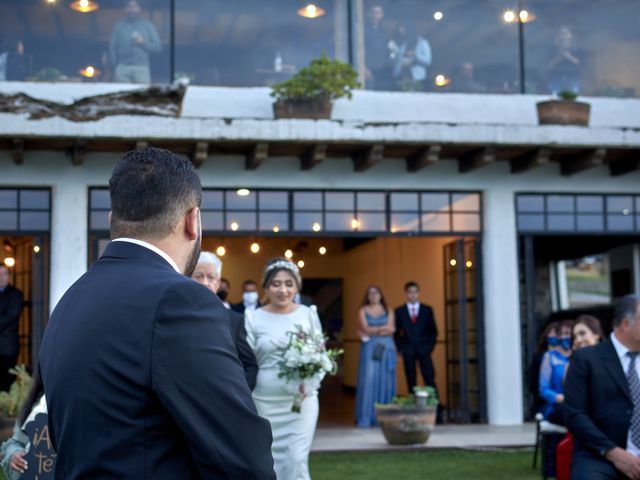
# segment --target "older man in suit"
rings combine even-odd
[[[567,427],[574,436],[574,444],[571,480],[591,480],[628,478],[640,480],[640,357],[640,296],[628,295],[621,300],[616,308],[613,322],[614,330],[610,338],[595,346],[577,350],[572,357],[565,382],[565,414]]]
[[[435,387],[435,373],[431,357],[437,338],[438,333],[432,308],[420,302],[420,287],[415,281],[409,281],[405,286],[406,304],[399,307],[395,310],[396,329],[394,335],[397,349],[403,356],[407,384],[410,392],[416,385],[416,361],[419,362],[425,385]]]
[[[189,278],[199,258],[201,234],[200,205],[202,192],[199,178],[188,160],[165,150],[146,148],[126,153],[115,166],[109,183],[112,210],[110,216],[112,241],[106,248],[102,257],[64,294],[52,314],[43,339],[39,363],[48,406],[51,438],[57,452],[56,479],[221,479],[226,478],[275,479],[270,448],[272,439],[269,422],[258,416],[231,335],[228,312],[215,295]]]
[[[242,364],[249,388],[253,390],[255,386],[258,369],[257,361],[253,352],[246,339],[247,335],[245,327],[244,316],[234,311],[228,309],[231,325],[232,337],[236,346],[239,358]],[[201,252],[197,265],[192,275],[193,279],[206,287],[216,295],[219,290],[221,281],[222,261],[214,254],[210,252]]]

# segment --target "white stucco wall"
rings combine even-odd
[[[605,167],[591,169],[567,179],[559,174],[559,165],[550,165],[519,175],[510,175],[508,163],[502,162],[464,175],[458,174],[456,161],[446,161],[412,174],[403,169],[402,159],[386,159],[366,172],[355,173],[350,160],[333,158],[326,160],[309,172],[300,171],[298,158],[270,158],[255,171],[244,170],[244,157],[210,157],[200,170],[204,187],[251,187],[353,189],[457,189],[482,191],[484,206],[483,261],[486,344],[488,413],[490,423],[498,425],[517,424],[522,422],[523,415],[517,244],[515,225],[514,194],[523,191],[566,192],[640,192],[640,172],[612,179]],[[87,227],[88,187],[106,185],[117,155],[91,153],[83,167],[74,167],[64,154],[47,152],[27,152],[24,165],[16,166],[6,152],[0,152],[0,186],[51,186],[53,193],[53,214],[51,260],[51,308],[56,303],[67,288],[87,269]]]

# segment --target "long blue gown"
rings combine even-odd
[[[392,336],[371,336],[369,340],[361,344],[360,359],[356,395],[356,422],[358,427],[376,426],[375,403],[389,403],[396,392],[396,350]],[[387,313],[376,318],[364,313],[369,326],[374,327],[384,326],[387,322]],[[379,343],[385,347],[381,360],[373,359],[374,350]]]

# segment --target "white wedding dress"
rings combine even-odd
[[[321,332],[320,322],[315,311],[301,304],[295,311],[289,314],[276,314],[267,312],[260,308],[252,312],[247,312],[245,318],[248,342],[255,354],[259,368],[256,385],[253,396],[259,415],[269,420],[271,424],[273,435],[272,451],[278,480],[309,480],[308,459],[317,421],[319,409],[317,391],[310,392],[302,403],[300,413],[292,412],[293,395],[285,385],[285,380],[278,377],[278,362],[282,355],[276,350],[287,346],[289,339],[287,332],[295,331],[295,326],[300,324],[306,331]]]

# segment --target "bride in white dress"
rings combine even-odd
[[[262,285],[269,299],[269,303],[253,312],[247,312],[245,318],[248,342],[255,354],[259,367],[256,385],[253,396],[259,415],[269,420],[272,426],[273,438],[272,451],[278,480],[309,480],[308,459],[319,411],[317,391],[307,392],[307,397],[302,401],[300,413],[292,412],[294,396],[285,385],[286,380],[278,377],[278,363],[282,358],[282,354],[277,350],[287,346],[289,339],[288,333],[296,330],[295,326],[299,325],[308,331],[321,332],[320,322],[315,311],[306,306],[297,304],[293,301],[301,286],[301,277],[297,266],[288,260],[279,258],[270,261],[265,268]]]

